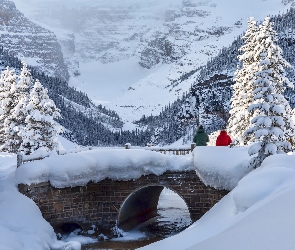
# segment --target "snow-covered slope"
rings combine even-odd
[[[60,44],[58,42],[54,33],[32,22],[27,18],[18,10],[13,2],[9,0],[2,0],[0,3],[0,43],[4,50],[6,50],[15,55],[22,60],[24,60],[29,64],[38,68],[41,72],[45,72],[50,75],[58,77],[64,80],[68,80],[69,77],[67,67],[64,62]]]
[[[82,90],[87,92],[94,101],[107,103],[121,115],[130,120],[138,118],[142,115],[157,114],[163,106],[173,101],[191,86],[197,73],[193,75],[186,81],[175,81],[188,72],[201,66],[211,57],[217,54],[220,48],[231,43],[233,39],[244,31],[247,25],[247,18],[252,15],[258,20],[270,15],[285,11],[291,5],[293,1],[269,0],[225,0],[221,2],[216,0],[171,0],[161,1],[151,0],[138,2],[134,0],[122,1],[117,0],[111,1],[101,0],[97,1],[71,0],[27,0],[14,0],[18,8],[32,20],[55,32],[62,47],[72,74],[80,75],[71,79],[71,84]]]
[[[146,250],[159,249],[180,250],[184,249],[195,250],[200,249],[205,250],[209,249],[230,250],[259,250],[263,249],[274,250],[280,249],[285,250],[289,250],[294,249],[295,242],[293,233],[295,229],[294,223],[295,193],[295,174],[294,170],[295,155],[276,155],[267,158],[259,169],[257,169],[247,175],[241,180],[236,188],[226,196],[199,220],[180,234],[141,248]]]
[[[199,220],[179,234],[147,246],[142,249],[164,249],[175,250],[194,249],[247,250],[276,249],[289,250],[294,249],[294,241],[295,175],[295,155],[280,154],[268,157],[263,163],[261,167],[253,171],[240,180],[237,186]],[[15,187],[15,182],[27,179],[26,183],[30,182],[27,177],[40,176],[32,182],[46,181],[49,176],[48,173],[62,184],[56,186],[72,186],[69,181],[81,176],[81,166],[80,161],[87,158],[86,164],[90,164],[89,152],[85,151],[84,157],[74,155],[66,157],[52,155],[40,163],[32,162],[23,165],[16,170],[16,156],[9,154],[0,154],[0,194],[5,198],[0,200],[0,237],[1,243],[9,249],[48,249],[47,244],[52,246],[62,242],[57,242],[52,229],[42,218],[40,212],[32,201],[19,194]],[[245,159],[242,153],[246,148],[211,147],[211,154],[206,156],[203,149],[202,162],[212,176],[206,175],[212,180],[215,173],[223,173],[224,177],[228,171],[228,165],[232,165],[233,174],[239,174],[242,168],[241,164]],[[135,159],[135,167],[142,156],[143,150],[122,150],[107,148],[99,150],[103,153],[97,158],[99,164],[106,168],[109,163],[117,163],[115,171],[101,171],[105,178],[108,174],[110,178],[119,179],[133,178],[135,174],[142,170],[130,171],[122,171],[119,166],[126,167],[126,159],[130,164],[130,159]],[[158,166],[163,165],[163,160],[171,157],[154,152],[148,152],[144,158],[144,162],[156,162]],[[180,161],[179,156],[170,161],[174,166],[179,167],[181,162],[185,163],[190,156],[186,155]],[[221,154],[223,163],[230,162],[230,164],[223,164],[219,165],[217,160],[213,161],[212,158],[220,158]],[[62,164],[62,168],[56,169],[57,156]],[[163,166],[153,173],[161,174]],[[65,180],[61,181],[61,176],[69,176]],[[50,249],[77,249],[75,248],[55,248]],[[230,182],[231,178],[226,178],[225,183]],[[50,179],[53,185],[58,184]],[[115,150],[117,156],[125,157],[114,157]],[[201,155],[195,154],[195,159]],[[141,151],[140,155],[135,151]],[[216,152],[222,150],[222,154]],[[123,158],[123,162],[117,160]],[[220,182],[216,178],[215,183]],[[72,167],[74,162],[77,166]],[[196,148],[194,153],[200,149]],[[92,174],[88,176],[96,176]]]
[[[100,105],[94,105],[85,93],[78,91],[73,87],[69,87],[67,82],[55,77],[50,77],[43,72],[39,72],[36,68],[30,68],[33,82],[37,79],[41,82],[43,86],[47,88],[50,97],[55,103],[60,110],[62,118],[57,121],[65,128],[63,136],[82,145],[93,145],[97,146],[98,144],[109,145],[118,145],[118,137],[115,138],[114,132],[119,130],[123,127],[123,123],[117,113]],[[8,66],[11,69],[15,70],[16,74],[20,76],[22,65],[21,61],[18,58],[13,56],[6,50],[0,47],[0,72]],[[130,140],[127,138],[120,138],[124,143]],[[15,44],[11,46],[19,47]]]
[[[33,201],[25,196],[19,193],[14,181],[14,172],[16,169],[16,155],[1,152],[0,157],[0,192],[1,196],[0,205],[0,248],[3,250],[37,249],[51,249],[55,250],[62,249],[77,250],[81,249],[81,244],[78,242],[74,242],[66,243],[58,241],[54,231],[50,224],[43,218],[39,209]]]

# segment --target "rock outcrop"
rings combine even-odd
[[[49,75],[60,78],[67,81],[69,78],[67,67],[64,62],[60,44],[58,42],[54,33],[32,22],[27,18],[18,10],[13,2],[9,0],[2,0],[0,3],[0,43],[2,47],[10,53],[27,62],[29,65],[34,66],[42,72],[46,73]]]

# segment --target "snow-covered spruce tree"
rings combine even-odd
[[[249,112],[254,116],[251,121],[253,126],[246,131],[246,135],[254,135],[257,141],[250,147],[249,152],[250,155],[258,154],[250,160],[250,165],[254,168],[259,167],[264,159],[271,155],[289,151],[292,147],[288,141],[294,130],[294,125],[291,119],[291,110],[286,100],[283,95],[286,85],[292,88],[292,85],[285,76],[284,68],[290,66],[283,58],[281,54],[282,52],[278,46],[274,44],[275,38],[275,32],[272,27],[269,16],[259,28],[259,33],[256,38],[256,45],[254,48],[254,56],[258,69],[255,74],[254,91],[254,102],[249,108]]]
[[[286,89],[286,87],[293,89],[294,87],[293,85],[286,76],[285,68],[292,67],[282,56],[282,51],[280,47],[274,44],[276,40],[276,33],[273,29],[273,25],[270,21],[270,17],[266,17],[263,23],[260,28],[259,36],[257,38],[257,45],[254,50],[255,52],[256,61],[259,61],[260,57],[258,56],[262,53],[267,53],[266,57],[270,62],[269,68],[273,69],[272,70],[272,81],[275,88],[277,94],[279,94],[283,96]],[[284,97],[282,100],[282,104],[285,110],[285,115],[282,117],[285,123],[284,130],[284,134],[287,141],[294,141],[295,127],[292,118],[292,110],[287,100]]]
[[[230,117],[228,123],[228,130],[233,139],[234,143],[243,145],[248,143],[252,139],[248,136],[245,136],[244,132],[250,127],[250,116],[248,110],[249,107],[253,101],[253,88],[254,90],[253,80],[254,76],[253,71],[253,67],[255,67],[253,50],[258,29],[253,17],[248,22],[248,28],[245,34],[242,38],[245,41],[243,46],[239,49],[242,53],[238,58],[240,62],[237,69],[235,73],[235,83],[233,86],[233,95],[231,99],[231,108],[229,112],[231,116]]]
[[[61,117],[59,111],[52,100],[48,96],[47,91],[37,79],[31,92],[28,104],[26,108],[27,116],[25,120],[26,124],[22,136],[23,140],[21,145],[20,150],[26,154],[30,154],[40,148],[50,151],[59,149],[61,145],[58,140],[57,135],[62,131],[61,126],[53,119]]]
[[[161,141],[160,142],[160,137],[161,131],[164,129],[162,128],[156,128],[152,136],[151,135],[150,144],[154,146],[159,145]]]
[[[2,151],[8,151],[6,152],[16,153],[19,149],[22,142],[22,134],[25,126],[26,110],[31,83],[32,85],[32,79],[31,74],[27,67],[26,63],[22,62],[23,65],[20,76],[18,77],[18,81],[14,81],[11,85],[10,90],[7,95],[7,100],[6,107],[4,112],[5,116],[4,123],[3,122],[4,130],[5,142],[1,147]]]
[[[4,126],[4,122],[13,107],[13,97],[10,90],[11,90],[11,86],[16,84],[17,75],[15,73],[14,69],[9,70],[9,66],[1,73],[0,82],[0,143],[2,146],[7,139],[7,137],[6,130]]]

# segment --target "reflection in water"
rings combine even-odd
[[[152,243],[176,234],[182,231],[190,225],[191,223],[189,212],[185,203],[177,194],[165,188],[161,194],[158,206],[158,210],[159,216],[141,224],[139,226],[128,232],[124,233],[123,237],[110,240],[110,241],[99,242],[82,246],[83,250],[111,249],[135,249]]]

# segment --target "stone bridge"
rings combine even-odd
[[[207,186],[200,180],[195,171],[173,172],[168,171],[159,176],[151,174],[147,175],[135,180],[125,181],[118,181],[106,179],[98,183],[91,182],[84,186],[61,188],[55,188],[51,186],[49,182],[32,185],[19,185],[20,192],[33,199],[40,209],[44,218],[56,229],[64,225],[77,224],[85,231],[92,229],[92,225],[96,225],[97,233],[103,233],[111,237],[111,229],[116,225],[125,231],[128,231],[140,223],[152,218],[157,215],[157,207],[160,194],[165,186],[166,187],[177,193],[183,199],[187,206],[193,222],[199,219],[223,197],[228,191],[215,189]]]

